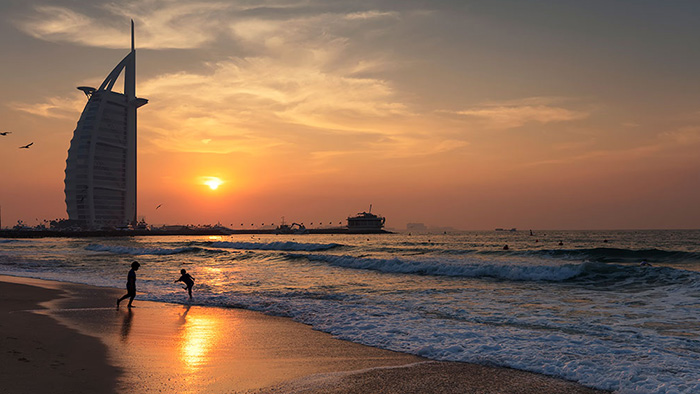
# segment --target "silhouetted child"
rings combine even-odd
[[[132,269],[128,272],[126,287],[128,293],[123,296],[117,300],[117,308],[119,308],[120,302],[125,299],[129,297],[128,307],[130,308],[132,307],[132,303],[135,297],[136,293],[136,271],[139,269],[140,265],[137,261],[133,261],[131,265]]]
[[[191,300],[192,298],[192,288],[194,284],[194,279],[191,275],[187,273],[185,269],[181,269],[181,276],[177,281],[176,279],[175,283],[180,282],[180,281],[184,283],[186,287],[183,288],[188,291],[189,297]]]

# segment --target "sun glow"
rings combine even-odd
[[[209,187],[210,189],[215,190],[221,185],[224,183],[221,179],[214,177],[205,177],[203,183],[205,185]]]

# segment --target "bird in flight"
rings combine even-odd
[[[33,145],[33,142],[29,143],[29,144],[19,147],[21,149],[29,149],[29,147]]]
[[[160,204],[155,208],[156,210],[162,206],[162,204]]]
[[[5,136],[12,133],[13,132],[7,131],[5,132],[0,132],[0,135]]]

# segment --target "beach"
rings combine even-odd
[[[559,379],[510,369],[455,362],[434,362],[424,358],[343,341],[287,318],[275,317],[243,309],[194,306],[135,300],[134,309],[115,309],[114,301],[123,291],[116,289],[7,276],[0,276],[2,324],[0,324],[3,368],[0,372],[6,393],[52,392],[57,393],[143,393],[166,392],[191,393],[369,393],[597,393],[602,392]]]
[[[62,325],[55,319],[43,313],[33,312],[43,307],[39,304],[55,300],[65,294],[59,283],[18,278],[0,277],[0,313],[3,317],[0,321],[0,365],[0,380],[2,384],[1,393],[41,393],[45,392],[66,393],[72,392],[97,393],[116,393],[116,384],[121,371],[109,363],[107,347],[97,338],[78,334],[75,330]]]

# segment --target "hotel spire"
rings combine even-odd
[[[134,23],[131,19],[131,51],[114,68],[107,76],[98,89],[83,86],[78,88],[86,94],[88,101],[77,124],[68,154],[66,167],[65,190],[67,210],[70,219],[76,221],[80,226],[91,228],[111,228],[137,224],[137,200],[136,187],[137,183],[136,160],[137,136],[137,108],[146,104],[148,100],[136,97],[136,67]],[[123,93],[113,91],[114,85],[124,71],[124,86]]]

